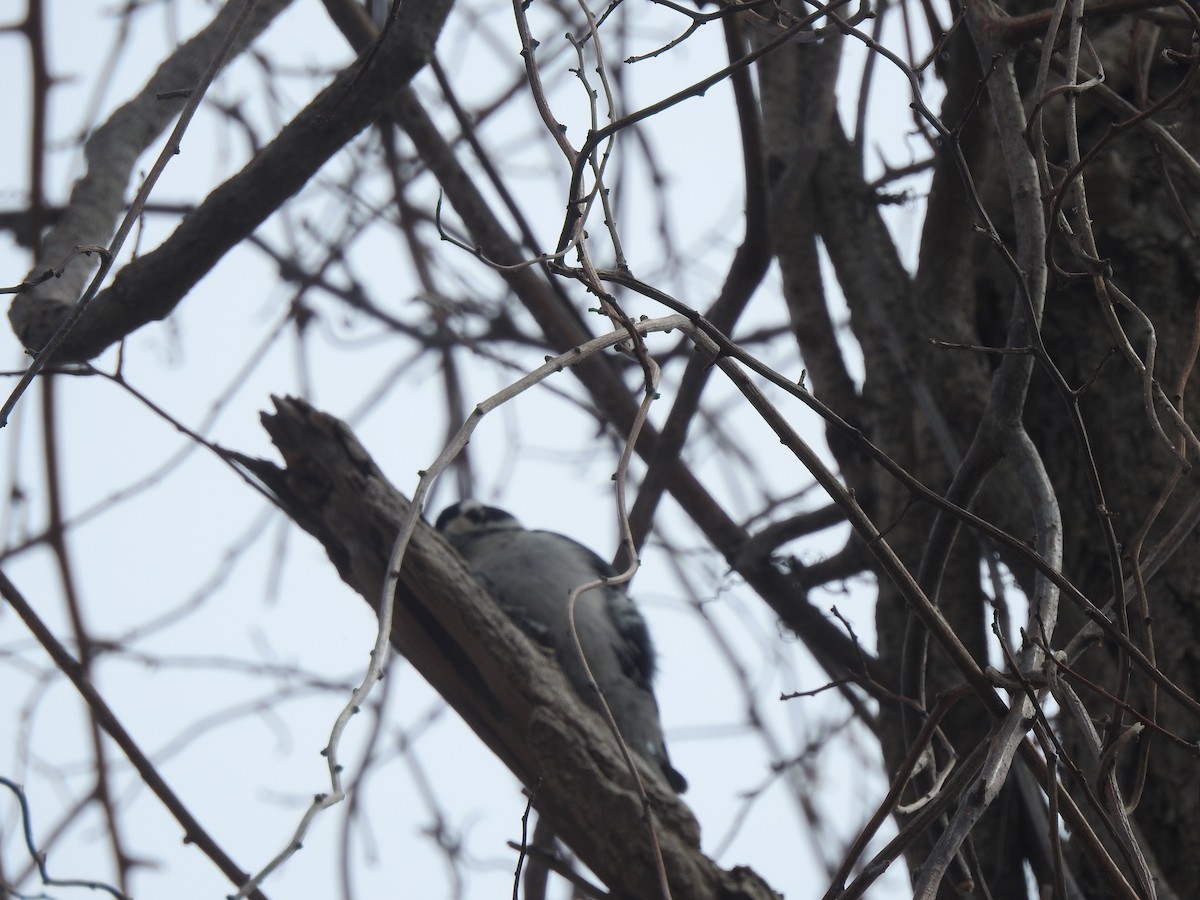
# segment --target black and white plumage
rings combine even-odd
[[[571,637],[568,610],[569,594],[579,585],[616,574],[608,564],[588,548],[558,533],[526,530],[511,513],[468,499],[443,510],[435,525],[463,557],[474,575],[482,582],[508,615],[534,640],[554,650],[567,678],[587,704],[599,711],[599,705]],[[584,655],[626,744],[658,765],[674,790],[685,791],[687,782],[669,761],[652,686],[655,669],[655,651],[644,619],[621,586],[610,585],[586,591],[575,603],[575,626]]]

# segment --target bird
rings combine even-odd
[[[469,498],[449,506],[438,517],[434,527],[449,541],[503,610],[534,641],[553,650],[569,682],[588,706],[603,713],[571,635],[568,607],[570,591],[585,583],[617,576],[612,567],[587,547],[559,533],[527,529],[510,513]],[[688,781],[670,764],[652,684],[656,669],[656,653],[645,621],[622,585],[608,584],[585,591],[576,602],[574,618],[579,644],[618,729],[627,745],[654,764],[677,793],[684,793]]]

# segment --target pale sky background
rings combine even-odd
[[[109,380],[62,378],[59,393],[67,509],[74,520],[70,546],[92,634],[123,643],[99,663],[98,687],[194,814],[242,868],[255,872],[286,844],[312,794],[329,789],[321,749],[341,705],[365,667],[376,624],[366,604],[340,581],[317,543],[276,514],[229,469],[202,449],[126,499],[114,500],[191,444]],[[662,532],[681,549],[696,596],[732,647],[785,758],[814,745],[816,811],[840,833],[815,832],[771,773],[761,739],[745,729],[745,699],[662,551],[649,548],[634,587],[661,651],[659,698],[674,763],[691,781],[687,799],[703,826],[705,847],[723,866],[750,865],[790,899],[821,896],[823,866],[870,814],[886,786],[863,735],[825,739],[849,714],[829,696],[780,704],[779,692],[817,688],[827,678],[666,501],[659,519]],[[257,420],[272,394],[306,392],[317,407],[345,419],[399,488],[409,495],[445,437],[441,397],[433,361],[423,359],[393,379],[404,345],[319,294],[311,299],[320,319],[301,347],[292,333],[258,352],[284,318],[292,292],[261,252],[244,246],[224,260],[166,321],[135,332],[124,349],[126,379],[179,420],[199,429],[220,398],[221,412],[205,434],[229,448],[276,458]],[[353,723],[342,746],[350,781],[361,768],[360,749],[382,715],[376,761],[355,797],[365,810],[345,837],[347,803],[324,814],[298,854],[263,886],[269,897],[341,897],[340,858],[347,839],[355,898],[506,898],[524,801],[516,783],[403,660],[396,659],[383,701]],[[614,449],[596,440],[594,423],[553,391],[540,388],[484,423],[471,443],[483,499],[506,507],[530,526],[562,531],[610,557],[615,546]],[[211,5],[197,0],[149,4],[101,97],[96,85],[116,39],[114,3],[46,0],[50,71],[63,81],[51,94],[50,203],[62,203],[81,164],[79,136],[135,92],[178,36],[189,36],[211,16]],[[91,784],[89,743],[80,704],[9,609],[0,608],[0,773],[26,786],[39,842]],[[670,161],[671,227],[686,254],[681,299],[701,308],[711,300],[741,234],[741,163],[735,133],[710,123],[731,120],[729,90],[722,86],[665,114],[649,128],[660,158]],[[181,831],[111,746],[128,850],[147,863],[133,881],[136,898],[218,898],[233,889],[201,852],[181,844]],[[255,46],[290,74],[276,83],[287,116],[304,106],[326,77],[352,57],[317,0],[298,0]],[[459,5],[438,48],[443,63],[466,99],[489,97],[508,80],[519,46],[509,4]],[[203,108],[154,195],[157,203],[195,203],[246,161],[248,143],[220,117]],[[548,246],[560,228],[564,166],[527,141],[541,123],[505,113],[483,131],[508,164],[523,171],[519,198]],[[31,391],[0,438],[0,467],[28,500],[5,511],[8,548],[44,527],[39,398]],[[0,209],[20,209],[27,177],[28,53],[22,38],[0,33],[9,87],[0,96],[10,138],[0,145]],[[721,65],[720,30],[711,27],[671,53],[626,72],[629,104],[652,102]],[[418,289],[397,234],[381,230],[352,251],[374,299],[402,312]],[[870,142],[900,166],[915,154],[906,82],[881,62],[872,109]],[[107,880],[112,876],[102,819],[94,809],[49,848],[49,869],[56,877]],[[70,633],[50,556],[41,549],[4,558],[2,567],[66,643]],[[804,489],[811,481],[766,429],[736,404],[727,403],[777,495]],[[244,58],[219,78],[211,97],[241,104],[263,138],[273,134],[280,114],[264,105],[262,70]],[[661,265],[653,213],[632,202],[622,212],[623,235],[634,272],[653,274]],[[259,232],[284,248],[305,218],[319,224],[330,211],[320,192],[309,190]],[[699,435],[689,452],[709,487],[739,515],[743,484],[727,477],[713,448]],[[873,645],[870,584],[814,597],[843,611],[864,641]],[[0,792],[0,849],[9,878],[27,865],[14,802]],[[906,181],[919,199],[887,212],[904,253],[915,255],[924,181]],[[30,269],[28,252],[0,234],[0,284],[17,284]],[[580,94],[564,90],[551,97],[576,142],[585,133]],[[517,373],[479,366],[470,370],[469,398],[481,400]],[[439,815],[467,861],[456,875],[428,832]],[[788,549],[805,560],[835,551],[846,537],[840,529]],[[742,328],[773,314],[779,276],[773,273]],[[140,241],[147,251],[176,225],[171,217],[151,216]],[[456,290],[494,282],[463,253]],[[797,402],[779,401],[809,438],[819,440],[819,424]],[[9,372],[24,366],[22,351],[3,327],[0,356]],[[843,70],[848,95],[857,89],[862,53],[851,44]],[[903,897],[906,883],[897,871],[876,886],[873,897]],[[767,361],[797,376],[802,363],[781,343]],[[148,634],[133,634],[197,599],[204,602]],[[646,35],[664,35],[662,14],[646,4]],[[18,18],[24,2],[0,0],[0,23]],[[389,381],[394,386],[361,417],[356,411]],[[428,514],[455,499],[447,479]],[[568,374],[552,385],[574,398],[581,394]],[[421,200],[430,212],[436,195],[426,179]],[[714,378],[714,403],[733,395]],[[401,733],[412,739],[407,756],[396,755]],[[333,691],[309,683],[316,674],[338,686]],[[115,365],[112,351],[95,362],[107,372]],[[53,887],[51,897],[77,896],[83,891]],[[631,314],[662,314],[644,301]],[[824,502],[813,492],[793,509]],[[428,72],[417,83],[436,97]],[[548,29],[542,49],[562,36]],[[323,174],[348,164],[344,153]]]

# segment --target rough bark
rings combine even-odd
[[[1180,191],[1183,209],[1194,216],[1194,174],[1172,161],[1165,142],[1143,126],[1123,129],[1084,170],[1092,220],[1104,263],[1101,278],[1090,278],[1066,241],[1052,235],[1047,253],[1074,277],[1059,274],[1051,281],[1042,333],[1047,353],[1073,390],[1086,385],[1079,406],[1090,445],[1090,458],[1071,422],[1073,396],[1064,394],[1044,364],[1037,367],[1022,421],[1038,447],[1061,505],[1065,543],[1064,574],[1099,607],[1113,595],[1114,564],[1119,565],[1132,606],[1130,633],[1143,649],[1149,646],[1132,586],[1131,549],[1151,507],[1176,470],[1177,459],[1152,428],[1143,393],[1147,383],[1117,351],[1117,335],[1105,319],[1099,282],[1106,276],[1140,307],[1157,336],[1156,382],[1171,396],[1194,339],[1198,286],[1196,242],[1169,193]],[[986,239],[971,232],[979,222],[955,159],[943,154],[935,170],[913,307],[918,332],[906,337],[957,440],[966,441],[979,420],[1000,356],[921,348],[930,339],[980,346],[1003,346],[1017,279]],[[1193,750],[1148,733],[1118,753],[1118,780],[1127,799],[1135,781],[1136,757],[1151,743],[1147,782],[1132,822],[1162,897],[1195,895],[1200,889],[1200,868],[1188,822],[1196,822],[1200,782]],[[948,95],[942,118],[952,129],[966,116],[959,143],[977,188],[1005,241],[1014,247],[1023,225],[1015,215],[997,153],[1002,140],[964,35],[948,44]],[[1200,648],[1195,590],[1200,574],[1195,538],[1189,536],[1146,587],[1159,668],[1186,694],[1197,697]],[[868,351],[868,389],[883,396],[870,409],[868,433],[929,485],[946,486],[950,473],[929,437],[927,417],[896,412],[902,398],[893,381],[871,377],[881,359]],[[1035,842],[1010,790],[996,805],[1007,812],[974,834],[974,850],[993,896],[1023,895],[1020,860],[1030,860],[1041,884],[1051,873],[1038,863]],[[958,535],[959,564],[942,583],[943,607],[983,662],[983,639],[992,615],[980,591],[979,559],[990,551],[969,533]],[[975,502],[976,512],[1015,535],[1033,539],[1029,513],[1010,468],[1001,462]],[[927,514],[907,507],[907,492],[893,484],[881,488],[881,519],[899,522],[889,537],[913,565],[921,558],[930,527]],[[1155,714],[1149,677],[1133,666],[1127,701],[1167,730],[1186,739],[1196,731],[1196,712],[1160,695]],[[1137,101],[1128,63],[1133,45],[1126,22],[1093,32],[1112,89]],[[1084,794],[1083,776],[1107,810],[1096,760],[1080,735],[1078,723],[1066,716],[1059,723],[1079,776],[1064,776],[1069,790]],[[1111,102],[1086,94],[1079,104],[1082,149],[1109,138],[1111,126],[1131,116]],[[878,612],[881,663],[891,671],[899,663],[904,614],[885,583]],[[1086,897],[1128,896],[1081,852],[1078,841],[1068,841],[1067,859],[1078,890]],[[1083,653],[1077,667],[1112,693],[1121,693],[1117,647],[1102,637]],[[1185,148],[1198,146],[1194,99],[1155,116]],[[1185,475],[1145,542],[1144,557],[1194,496],[1193,475]],[[1079,690],[1109,747],[1121,732],[1106,720],[1136,721],[1100,695]],[[1060,162],[1066,154],[1062,105],[1052,99],[1046,112],[1048,156]],[[1187,73],[1147,62],[1150,102],[1166,95]],[[1136,352],[1146,359],[1149,333],[1138,315],[1122,309],[1112,317],[1126,329]],[[971,716],[947,729],[961,749],[980,739],[989,719]],[[1050,646],[1063,647],[1088,618],[1064,600],[1063,620]],[[1006,51],[1016,57],[1029,112],[1034,63],[1016,40]],[[1137,891],[1137,880],[1100,814],[1088,815]],[[1146,61],[1165,47],[1187,45],[1187,33],[1166,30],[1141,51]],[[896,728],[883,734],[890,765],[898,766],[907,749]],[[999,551],[1027,592],[1034,584],[1026,560]],[[952,684],[954,674],[933,662],[928,696]],[[1121,555],[1114,561],[1104,531],[1111,524]],[[1194,391],[1188,391],[1185,416],[1195,422]],[[1103,511],[1090,474],[1093,464],[1103,491]],[[917,844],[909,859],[923,860],[925,845]],[[1063,207],[1068,218],[1080,214],[1068,201]],[[1043,205],[1052,226],[1049,189]],[[1143,20],[1140,35],[1154,31]]]
[[[533,805],[549,820],[558,836],[605,882],[615,897],[640,898],[659,896],[658,877],[645,822],[651,822],[674,896],[703,900],[765,900],[779,896],[748,869],[722,870],[699,851],[699,826],[683,802],[649,766],[638,763],[649,799],[643,804],[613,739],[596,714],[582,705],[551,658],[539,650],[511,623],[442,538],[422,521],[403,562],[391,641],[533,794]],[[283,510],[322,544],[342,578],[378,611],[388,558],[410,504],[388,481],[344,424],[296,399],[280,399],[262,421],[286,461],[283,469],[264,460],[242,459],[273,493]]]

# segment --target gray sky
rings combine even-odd
[[[228,468],[201,448],[170,464],[192,444],[125,390],[100,378],[59,378],[60,449],[75,571],[92,634],[122,644],[100,662],[98,686],[177,792],[241,867],[256,871],[286,844],[312,794],[329,789],[320,750],[345,697],[364,669],[376,624],[364,602],[340,582],[318,545],[277,515]],[[659,527],[680,554],[649,548],[634,586],[661,650],[660,702],[673,758],[693,786],[687,796],[721,865],[749,864],[791,899],[821,895],[823,865],[872,811],[885,789],[868,742],[844,735],[845,708],[826,697],[781,704],[779,692],[817,688],[826,677],[666,502]],[[318,319],[302,343],[282,324],[293,294],[261,251],[243,246],[206,277],[170,318],[134,333],[123,350],[125,379],[178,420],[198,429],[219,408],[205,435],[242,452],[274,456],[257,419],[272,395],[306,391],[318,407],[346,419],[399,488],[409,495],[444,441],[444,408],[434,360],[425,358],[395,374],[414,349],[326,296],[311,297]],[[376,755],[356,795],[358,813],[345,804],[324,814],[299,853],[264,885],[270,897],[338,896],[345,858],[356,897],[507,897],[523,801],[517,784],[402,659],[396,659],[379,701],[348,732],[342,753],[354,781],[369,741]],[[482,499],[505,506],[531,526],[563,531],[609,556],[615,547],[614,451],[572,399],[582,396],[568,374],[486,420],[471,443]],[[629,189],[618,210],[633,270],[664,279],[695,307],[709,302],[741,233],[740,160],[728,89],[722,85],[645,126],[658,159],[669,163],[669,226],[681,258],[666,259],[646,190]],[[209,4],[186,0],[144,12],[106,83],[101,75],[118,39],[111,5],[46,0],[51,72],[64,80],[51,94],[48,201],[61,204],[81,165],[79,136],[138,89],[172,44],[208,20]],[[9,610],[0,607],[0,722],[0,773],[26,786],[39,842],[90,786],[89,743],[80,704]],[[300,0],[255,46],[280,69],[278,107],[266,103],[263,69],[242,59],[218,80],[209,100],[241,109],[264,140],[352,56],[316,1]],[[193,847],[110,745],[127,847],[146,864],[133,881],[137,897],[209,898],[232,892],[220,873]],[[519,42],[506,4],[460,5],[439,48],[441,60],[466,101],[486,100],[512,81]],[[536,119],[513,108],[487,124],[483,133],[517,179],[521,202],[548,247],[561,223],[565,164],[547,153]],[[223,116],[203,108],[152,201],[194,204],[248,159],[249,141]],[[8,509],[8,547],[44,526],[45,507],[38,397],[31,391],[0,438],[0,466],[27,501]],[[353,245],[352,264],[370,296],[400,316],[418,318],[417,283],[398,233],[381,227]],[[11,80],[0,113],[13,127],[0,148],[0,208],[20,209],[27,183],[28,54],[17,36],[0,35]],[[719,66],[724,53],[718,29],[705,29],[675,51],[625,70],[628,104],[650,103]],[[343,152],[261,235],[280,249],[308,245],[342,212],[323,189],[357,160]],[[712,405],[752,449],[756,467],[778,497],[802,492],[811,480],[719,383]],[[50,846],[49,870],[58,877],[109,879],[111,866],[101,818],[93,810]],[[813,832],[782,778],[772,778],[763,738],[746,727],[746,686],[783,758],[805,753],[819,811],[841,834]],[[70,633],[50,554],[37,548],[5,560],[4,568],[64,641]],[[906,86],[881,65],[871,133],[894,164],[908,163]],[[759,485],[723,463],[717,447],[700,435],[688,451],[715,494],[748,516]],[[442,284],[449,295],[494,290],[495,281],[469,255],[443,245],[438,252],[462,256]],[[873,640],[869,585],[818,601],[839,607],[865,641]],[[0,849],[9,878],[27,864],[10,798],[0,801]],[[579,85],[565,81],[550,97],[577,143],[587,125]],[[520,373],[500,364],[469,368],[468,401],[480,400]],[[0,282],[13,285],[27,275],[30,255],[0,234]],[[632,140],[620,142],[614,164],[631,186],[645,183],[646,167]],[[173,216],[151,216],[124,254],[151,249],[176,225]],[[891,213],[903,250],[914,253],[920,209],[918,201]],[[675,25],[648,6],[637,12],[647,50]],[[429,833],[438,817],[465,857],[455,873]],[[834,551],[846,537],[840,530],[791,549],[805,559]],[[742,327],[769,322],[778,291],[772,279]],[[801,363],[783,343],[766,351],[767,360],[798,377]],[[361,203],[386,203],[391,188],[377,177],[364,179]],[[0,329],[0,355],[9,371],[24,366],[22,350]],[[430,214],[437,191],[427,178],[414,200]],[[857,49],[846,56],[847,94],[858,86]],[[552,54],[563,28],[546,23],[542,52]],[[780,401],[818,441],[814,417]],[[372,159],[380,153],[376,132],[355,145]],[[743,681],[712,637],[726,639]],[[901,896],[902,877],[872,896]],[[447,478],[432,513],[454,498]],[[117,354],[108,352],[95,365],[113,372]],[[437,89],[427,72],[417,82],[431,98]],[[641,300],[629,312],[662,314]],[[701,600],[714,630],[694,610]]]

